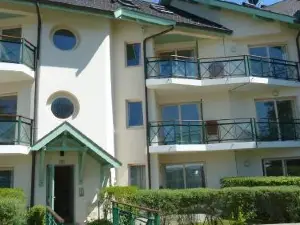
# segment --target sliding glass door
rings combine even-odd
[[[0,97],[0,143],[3,144],[14,144],[16,135],[17,117],[16,119],[17,109],[17,96],[2,96],[4,97]]]
[[[293,113],[293,101],[289,100],[268,100],[264,101],[256,101],[256,107],[259,137],[260,140],[293,140],[297,135],[297,130],[295,124]]]
[[[193,78],[197,77],[198,73],[198,71],[197,64],[195,59],[194,50],[175,50],[173,51],[169,51],[160,53],[159,55],[160,61],[159,65],[160,71],[160,75],[164,77],[182,77]]]
[[[201,120],[200,111],[200,105],[198,104],[193,103],[189,104],[171,105],[162,107],[162,114],[163,126],[162,137],[166,145],[167,144],[199,144],[202,140],[201,136],[200,118]]]
[[[287,78],[288,74],[287,67],[282,60],[286,60],[286,51],[284,46],[261,46],[259,47],[250,47],[249,50],[250,56],[251,54],[250,61],[250,65],[251,75],[255,76],[264,77],[283,78],[281,79]],[[254,57],[257,56],[259,57]]]

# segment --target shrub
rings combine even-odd
[[[127,203],[153,209],[159,210],[162,217],[162,224],[167,224],[170,217],[174,220],[174,214],[177,221],[183,221],[178,224],[188,224],[181,219],[187,215],[204,213],[203,214],[220,217],[245,223],[251,221],[262,223],[300,222],[300,188],[296,186],[280,186],[278,187],[232,187],[220,189],[206,189],[202,188],[196,189],[174,190],[136,190],[135,192],[126,194],[118,189],[118,194],[123,193],[126,197],[118,196],[119,199],[126,199]],[[114,196],[111,191],[110,195]]]
[[[46,207],[41,205],[36,205],[28,210],[27,217],[27,225],[45,225],[46,223],[45,219],[46,211]]]
[[[26,223],[26,208],[24,202],[19,200],[19,199],[8,197],[1,197],[0,200],[0,224],[3,225],[22,225]]]
[[[111,225],[113,224],[109,221],[104,219],[99,219],[101,220],[95,220],[87,223],[87,225]]]
[[[260,186],[290,186],[294,185],[296,186],[300,186],[300,177],[287,177],[281,176],[283,177],[232,177],[224,178],[220,180],[221,186],[222,188],[227,187],[234,187],[245,186],[249,187]]]
[[[25,195],[23,191],[24,190],[12,188],[0,188],[0,199],[5,197],[6,198],[8,197],[17,199],[25,203],[26,200]]]

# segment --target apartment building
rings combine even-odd
[[[299,26],[297,16],[298,3],[287,0],[274,5],[262,8],[249,4],[240,5],[216,0],[195,0],[191,1],[173,0],[154,4],[137,0],[98,0],[94,1],[54,0],[27,1],[17,0],[1,0],[0,5],[0,161],[0,187],[13,187],[22,188],[28,197],[28,205],[39,204],[50,206],[69,223],[80,223],[98,216],[98,193],[101,188],[110,185],[136,185],[142,188],[172,188],[219,187],[219,179],[227,176],[300,175],[300,134],[298,117],[300,112],[300,88],[298,37]]]

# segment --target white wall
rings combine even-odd
[[[116,148],[116,157],[122,161],[122,167],[117,170],[117,185],[127,185],[128,183],[129,174],[128,165],[133,164],[146,165],[146,142],[145,115],[144,78],[144,70],[142,52],[141,55],[141,64],[138,66],[126,67],[126,53],[125,51],[126,43],[141,43],[141,47],[142,49],[143,31],[140,25],[128,22],[123,22],[119,21],[114,23],[113,27],[112,56],[113,60],[112,62],[114,105],[115,128]],[[126,100],[137,101],[143,101],[144,122],[144,126],[135,128],[131,128],[127,127],[127,113]]]
[[[113,122],[112,111],[111,86],[111,73],[110,54],[111,30],[109,20],[99,17],[86,16],[73,14],[66,15],[60,12],[42,10],[43,20],[43,24],[41,50],[41,60],[38,120],[38,138],[42,137],[65,120],[60,120],[53,115],[50,109],[51,103],[54,98],[52,94],[59,93],[66,93],[74,99],[76,114],[67,120],[68,121],[97,144],[112,155],[114,155]],[[62,51],[56,48],[52,41],[52,33],[57,27],[70,29],[77,35],[78,39],[77,47],[73,50],[69,51]]]

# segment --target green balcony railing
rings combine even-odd
[[[46,208],[46,225],[63,225],[64,223],[64,219],[63,219],[55,212],[48,206]]]
[[[24,64],[31,68],[31,69],[35,69],[35,67],[36,47],[24,38],[8,36],[1,35],[0,38],[0,62],[15,63],[20,64]]]
[[[142,225],[160,225],[160,217],[158,211],[142,207],[135,206],[128,204],[121,203],[113,201],[112,203],[113,225],[137,225],[135,224]]]
[[[0,114],[0,145],[26,145],[30,146],[32,143],[32,119],[27,118],[22,116],[14,115],[6,115]]]
[[[294,119],[280,122],[268,119],[261,119],[257,121],[253,118],[247,118],[245,119],[226,119],[220,120],[198,121],[162,121],[149,123],[149,145],[156,145],[154,144],[163,145],[186,144],[202,144],[223,143],[230,142],[273,141],[300,140],[300,120]]]
[[[166,58],[147,58],[147,78],[173,78],[200,79],[217,79],[229,77],[249,77],[249,76],[278,79],[300,81],[298,62],[296,62],[278,59],[261,57],[250,55],[244,55],[238,56],[212,58],[205,58],[197,59],[185,58],[178,56],[174,56]]]

